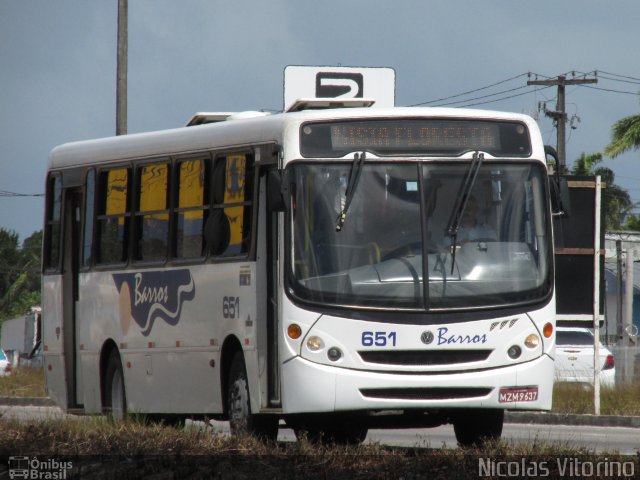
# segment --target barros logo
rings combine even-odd
[[[160,318],[170,325],[175,326],[179,321],[184,302],[192,300],[195,296],[195,285],[189,269],[180,269],[180,270],[140,272],[113,274],[113,278],[119,293],[119,311],[122,330],[125,336],[130,328],[132,319],[140,327],[142,335],[147,336],[149,335],[156,319]]]
[[[316,98],[363,98],[363,75],[360,73],[334,72],[320,72],[316,74]]]

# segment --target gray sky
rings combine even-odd
[[[396,69],[396,105],[412,105],[451,96],[517,77],[496,86],[447,101],[468,100],[455,106],[491,101],[474,107],[537,114],[538,102],[547,100],[549,109],[555,108],[555,87],[542,90],[529,87],[481,99],[477,97],[526,86],[527,71],[545,78],[573,71],[584,73],[600,71],[597,88],[567,87],[567,110],[578,128],[569,130],[567,156],[569,164],[582,152],[599,152],[609,143],[612,124],[622,117],[639,113],[640,57],[638,53],[640,6],[639,0],[539,0],[532,2],[512,0],[233,0],[129,0],[129,133],[182,126],[195,111],[281,110],[283,101],[283,69],[288,65],[386,66]],[[57,144],[115,134],[115,89],[117,0],[0,0],[0,192],[43,193],[48,154]],[[39,197],[8,197],[0,195],[0,226],[18,232],[22,240],[43,226],[43,199]],[[640,202],[640,153],[634,152],[605,163],[616,171],[616,183],[627,189],[635,202]],[[539,121],[546,142],[555,145],[555,132],[549,119],[541,115]]]

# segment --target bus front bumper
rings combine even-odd
[[[464,408],[493,408],[523,410],[550,410],[552,401],[554,362],[549,356],[544,355],[529,362],[482,371],[428,374],[376,372],[347,369],[318,364],[296,357],[284,363],[282,369],[283,410],[285,414],[363,410]]]

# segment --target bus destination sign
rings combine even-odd
[[[469,151],[483,151],[495,156],[517,155],[521,156],[530,154],[530,144],[527,130],[524,124],[517,122],[504,122],[473,120],[405,119],[388,120],[348,121],[303,125],[301,132],[301,145],[303,156],[324,156],[337,157],[359,149],[381,155],[439,154],[446,155],[459,155]]]

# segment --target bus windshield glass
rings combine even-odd
[[[461,195],[461,185],[469,169],[470,162],[399,163],[368,161],[362,165],[359,181],[340,232],[336,228],[336,221],[343,209],[349,177],[353,170],[351,163],[295,163],[290,168],[291,206],[289,228],[292,245],[289,261],[289,290],[293,297],[308,302],[357,308],[376,308],[430,310],[484,308],[531,303],[545,298],[551,291],[552,281],[551,238],[544,165],[532,162],[483,162],[468,193],[455,235],[447,231],[457,196]]]
[[[302,124],[300,134],[301,152],[304,157],[322,157],[337,158],[354,151],[364,151],[374,153],[378,156],[393,155],[436,155],[459,156],[466,152],[479,150],[490,154],[495,157],[522,157],[530,155],[531,151],[528,128],[521,122],[474,119],[445,119],[405,119],[353,120]]]

